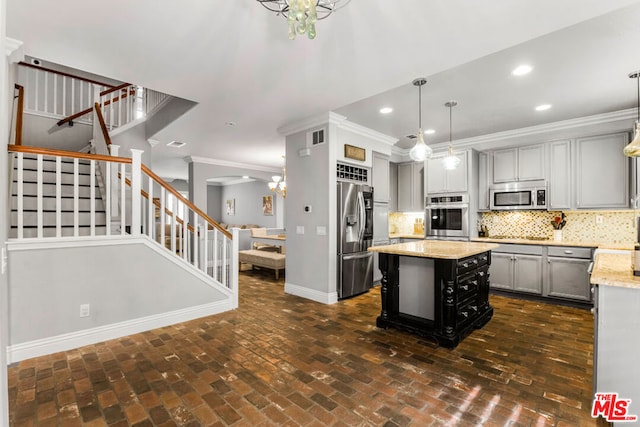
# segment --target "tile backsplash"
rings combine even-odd
[[[414,225],[418,219],[420,220],[424,220],[424,212],[415,212],[411,213],[401,212],[390,212],[389,215],[389,233],[394,234],[394,233],[403,234],[414,234]]]
[[[560,216],[562,212],[566,215],[566,224],[563,229],[563,239],[570,241],[608,243],[634,243],[637,238],[635,214],[633,210],[621,211],[521,211],[489,212],[482,213],[479,220],[487,229],[490,236],[541,237],[552,238],[553,230],[551,223],[556,216]]]

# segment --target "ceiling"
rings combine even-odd
[[[634,107],[636,102],[635,83],[626,76],[640,65],[637,50],[640,39],[640,1],[625,0],[487,0],[480,2],[468,0],[352,0],[348,5],[317,25],[318,38],[288,40],[286,20],[271,13],[252,0],[208,0],[188,3],[163,0],[115,0],[97,10],[81,0],[7,0],[7,36],[23,41],[24,54],[197,101],[198,105],[152,138],[162,143],[152,148],[153,167],[163,178],[187,179],[186,155],[278,168],[282,165],[285,138],[276,131],[280,126],[332,110],[359,124],[399,138],[398,148],[412,146],[403,136],[417,131],[418,115],[417,89],[410,82],[421,75],[429,80],[423,88],[423,127],[436,129],[435,135],[425,137],[428,144],[448,141],[448,112],[443,103],[453,98],[460,103],[453,111],[453,140],[522,127]],[[526,62],[535,67],[529,75],[519,78],[509,75],[513,67]],[[188,143],[184,148],[170,149],[164,145],[174,139]],[[532,108],[542,102],[554,105],[542,114]],[[381,117],[378,108],[389,105],[394,113]]]

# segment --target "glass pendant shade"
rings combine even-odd
[[[431,155],[433,150],[429,146],[425,144],[422,134],[422,129],[420,129],[417,137],[417,141],[413,148],[411,149],[409,154],[412,160],[417,161],[423,161],[427,159]]]
[[[317,35],[315,26],[318,21],[326,18],[334,12],[346,5],[351,0],[256,0],[267,9],[287,19],[289,30],[288,35],[291,40],[295,39],[297,35],[306,34],[309,39],[314,39]]]
[[[417,78],[412,82],[414,86],[418,86],[419,92],[419,130],[417,134],[417,138],[416,143],[409,153],[412,160],[417,161],[424,161],[431,155],[433,150],[424,142],[424,134],[422,128],[422,114],[421,109],[422,105],[421,98],[421,89],[423,85],[427,82],[426,78]]]
[[[634,139],[626,146],[624,147],[623,151],[626,156],[631,157],[640,157],[640,122],[636,122],[635,135]]]
[[[457,101],[448,101],[445,105],[449,110],[449,119],[450,124],[449,129],[449,139],[448,154],[442,159],[442,163],[445,170],[453,170],[457,168],[461,162],[461,159],[454,154],[452,142],[452,108],[457,105]]]
[[[460,164],[461,163],[461,159],[455,155],[454,155],[452,147],[449,147],[449,151],[447,155],[442,160],[443,166],[445,170],[453,170],[457,168]]]
[[[637,119],[635,125],[635,133],[634,138],[628,145],[624,147],[623,152],[626,156],[631,157],[640,157],[640,71],[636,71],[629,74],[629,78],[635,78],[637,85]]]
[[[282,176],[278,175],[272,176],[272,181],[268,183],[268,188],[273,192],[280,195],[284,198],[286,198],[286,169],[287,168],[283,167],[283,172]]]

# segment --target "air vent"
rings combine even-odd
[[[186,145],[186,143],[185,142],[175,141],[175,140],[168,143],[167,144],[168,147],[179,148],[180,148]]]
[[[404,136],[408,139],[413,140],[413,139],[417,139],[417,135],[413,134],[408,135]]]
[[[310,132],[308,135],[308,139],[309,143],[313,146],[325,143],[326,142],[325,135],[325,129],[323,128]]]

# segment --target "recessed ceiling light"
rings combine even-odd
[[[232,121],[229,121],[225,122],[225,125],[231,127],[235,126],[236,124],[236,123]]]
[[[552,107],[551,104],[543,104],[535,107],[535,110],[538,111],[544,111],[550,109]]]
[[[175,141],[175,140],[166,144],[167,146],[175,148],[180,148],[186,145],[186,143],[185,142]]]
[[[425,136],[426,135],[430,135],[435,133],[435,130],[433,129],[428,129],[424,131]]]
[[[249,179],[249,176],[245,175],[241,177],[244,179]]]
[[[533,67],[529,65],[521,65],[517,67],[512,71],[512,75],[519,76],[526,75],[532,71]]]
[[[379,112],[382,114],[388,114],[392,112],[393,112],[393,108],[389,107],[384,107],[379,110]]]

